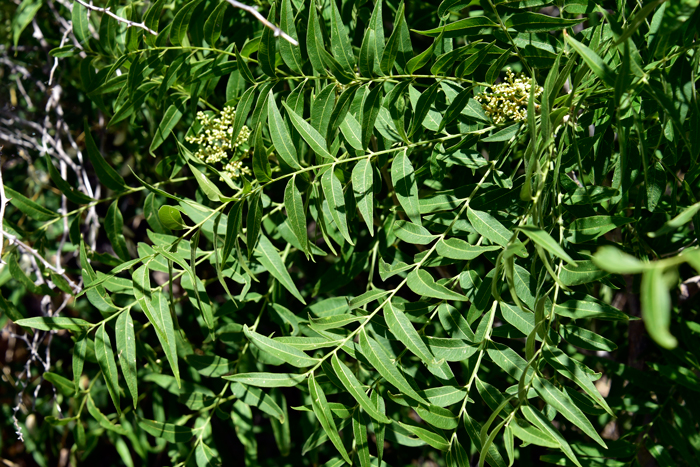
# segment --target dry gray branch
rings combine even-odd
[[[121,17],[112,12],[109,7],[104,8],[102,7],[97,7],[91,4],[89,4],[81,0],[75,0],[75,2],[89,9],[90,10],[100,12],[109,16],[113,18],[117,21],[126,25],[126,27],[136,27],[144,30],[148,32],[153,35],[157,35],[157,32],[147,27],[143,22],[137,23]]]

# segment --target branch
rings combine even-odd
[[[13,243],[19,246],[23,250],[29,253],[41,262],[44,266],[60,276],[67,281],[70,286],[76,293],[81,290],[80,286],[74,283],[71,278],[66,275],[65,270],[55,267],[45,259],[35,250],[21,241],[15,236],[7,232],[2,231],[3,236],[7,238],[11,244]],[[4,189],[2,191],[3,202],[5,198]]]
[[[251,6],[241,3],[236,0],[227,0],[233,7],[241,9],[248,12],[254,16],[264,25],[269,28],[273,30],[275,36],[279,36],[297,47],[299,44],[297,40],[287,34],[278,27],[271,23],[256,10],[255,7]]]
[[[139,23],[134,22],[118,16],[110,11],[110,7],[104,8],[95,6],[91,4],[86,3],[81,0],[75,0],[75,2],[80,4],[85,7],[91,10],[103,13],[113,18],[117,21],[123,23],[128,27],[135,27],[140,28],[148,32],[153,35],[158,35],[157,32],[147,27],[143,22]]]
[[[3,220],[6,206],[9,202],[6,196],[4,188],[4,183],[2,177],[2,172],[0,168],[0,264],[6,264],[2,259],[2,253],[4,242]],[[0,157],[1,155],[3,146],[0,146]]]

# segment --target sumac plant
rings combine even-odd
[[[263,0],[254,8],[230,0],[84,2],[23,0],[10,18],[12,37],[4,38],[2,69],[15,103],[3,109],[4,181],[2,300],[4,354],[2,457],[23,456],[41,465],[93,465],[436,466],[692,466],[700,464],[699,338],[700,116],[696,91],[700,61],[698,0],[603,1],[583,0],[469,1]],[[20,85],[43,72],[43,86]],[[25,131],[10,139],[9,127]]]

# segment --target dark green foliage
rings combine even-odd
[[[0,319],[18,350],[5,363],[1,457],[19,460],[12,432],[21,430],[27,450],[38,465],[54,465],[68,455],[75,464],[329,466],[469,465],[692,466],[700,462],[699,341],[700,114],[697,92],[699,0],[636,2],[552,1],[444,2],[285,0],[260,3],[262,16],[292,39],[223,1],[104,2],[122,21],[70,1],[44,8],[37,0],[23,0],[14,12],[0,8],[11,29],[1,37],[3,54],[17,44],[50,49],[62,88],[72,101],[65,104],[67,150],[7,140],[2,170],[6,197]],[[43,118],[36,107],[8,110],[1,125]],[[56,36],[57,14],[73,21],[73,32]],[[45,66],[46,54],[27,53],[24,65]],[[32,20],[45,31],[47,44],[30,37]],[[9,399],[21,390],[15,427]],[[28,78],[8,64],[3,77]],[[31,88],[25,102],[45,99]],[[6,53],[1,66],[21,60]]]

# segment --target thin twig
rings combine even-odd
[[[298,41],[287,34],[278,27],[272,23],[271,23],[256,10],[255,7],[241,3],[236,0],[227,0],[233,7],[241,9],[248,12],[254,16],[264,25],[269,28],[273,30],[275,36],[279,36],[295,46],[299,45]]]
[[[21,241],[15,236],[3,231],[3,236],[7,238],[11,244],[16,244],[23,250],[29,253],[41,262],[44,266],[64,278],[76,293],[82,289],[78,285],[74,283],[70,277],[66,275],[65,270],[57,268],[50,263],[45,259],[35,250]],[[4,199],[4,189],[2,195]]]
[[[4,243],[3,234],[4,236],[3,226],[3,222],[6,205],[7,205],[9,201],[6,197],[4,187],[4,183],[2,177],[2,171],[0,165],[0,264],[5,264],[4,260],[2,260],[2,252]],[[3,146],[0,146],[0,157],[1,155]]]
[[[153,35],[158,35],[157,32],[147,27],[144,22],[137,23],[121,17],[110,11],[110,7],[103,8],[92,5],[85,2],[81,0],[75,0],[75,2],[91,10],[103,13],[113,18],[117,21],[123,23],[128,27],[136,27],[144,30],[148,32]]]

